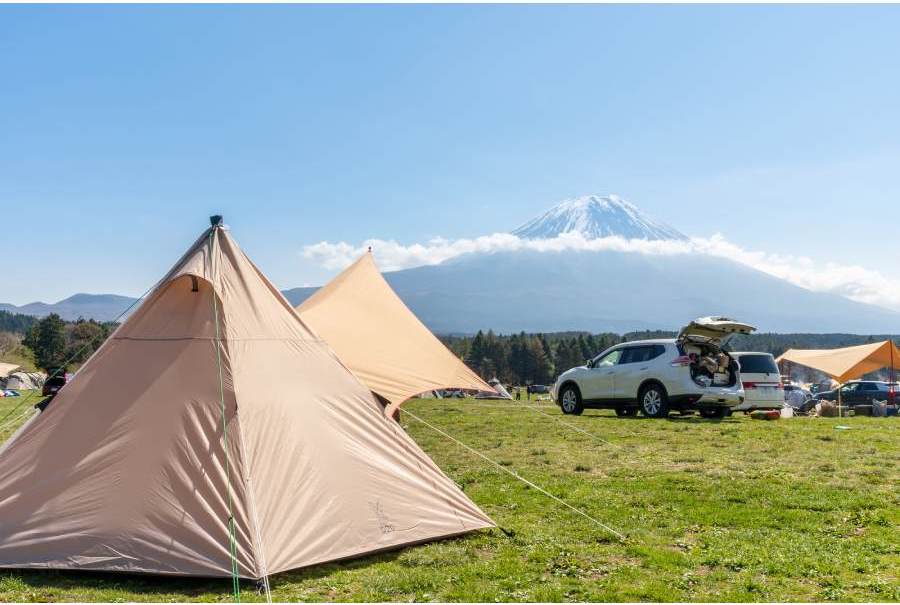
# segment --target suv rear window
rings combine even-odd
[[[780,373],[772,355],[742,355],[737,358],[740,366],[740,371],[744,373]]]

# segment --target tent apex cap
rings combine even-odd
[[[210,223],[212,227],[219,227],[223,225],[223,215],[213,215],[209,217]]]

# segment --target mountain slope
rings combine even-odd
[[[694,317],[719,314],[732,316],[751,323],[764,331],[787,332],[824,332],[843,331],[861,333],[900,332],[900,313],[851,301],[840,296],[812,292],[733,261],[702,255],[653,256],[631,253],[566,251],[562,252],[522,252],[462,257],[441,265],[411,269],[387,274],[388,281],[427,325],[438,332],[470,332],[487,327],[502,331],[561,331],[565,330],[616,331],[647,329],[677,329]]]
[[[41,317],[54,313],[67,320],[88,319],[92,318],[99,321],[112,321],[137,300],[131,297],[109,294],[92,294],[78,293],[56,303],[33,302],[20,306],[0,302],[0,310]]]
[[[700,316],[722,314],[755,324],[761,331],[802,332],[900,333],[900,313],[848,300],[836,295],[812,292],[736,262],[704,255],[649,256],[635,253],[575,251],[549,252],[518,251],[489,254],[468,254],[441,264],[385,273],[386,279],[422,321],[437,333],[468,333],[490,328],[500,332],[585,330],[621,332],[646,329],[678,329],[687,321]],[[300,288],[284,292],[292,304],[299,304],[316,288]]]
[[[618,236],[628,239],[671,240],[687,240],[686,236],[675,229],[645,214],[632,204],[615,195],[603,196],[590,195],[566,200],[513,231],[513,235],[526,239],[544,239],[553,238],[565,233],[578,232],[588,239],[612,236]]]

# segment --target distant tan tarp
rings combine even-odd
[[[494,391],[491,387],[440,342],[400,299],[380,273],[371,253],[366,253],[352,265],[319,290],[297,308],[302,319],[333,348],[339,359],[364,383],[375,393],[390,402],[387,412],[392,413],[406,400],[425,391],[448,388],[470,389],[480,391]]]
[[[303,323],[287,301],[241,251],[225,230],[218,226],[204,233],[142,304],[91,357],[44,411],[30,419],[0,451],[0,568],[52,568],[228,577],[235,557],[239,576],[252,579],[289,569],[336,560],[493,526],[492,522],[382,409],[372,392],[338,361],[331,349]]]
[[[0,379],[5,378],[11,373],[21,367],[17,364],[5,363],[0,362]]]
[[[833,349],[814,350],[796,349],[790,349],[778,358],[778,362],[787,361],[818,370],[841,382],[860,377],[871,372],[890,367],[893,361],[893,369],[900,369],[900,349],[890,341]]]

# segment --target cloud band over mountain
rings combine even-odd
[[[393,240],[370,239],[359,245],[342,242],[333,243],[325,241],[303,247],[302,256],[334,271],[347,266],[372,246],[381,270],[390,271],[426,265],[435,265],[463,254],[526,250],[541,252],[584,251],[606,251],[658,255],[703,254],[732,260],[813,291],[837,294],[859,302],[900,310],[900,280],[889,278],[880,272],[855,265],[845,265],[829,262],[823,263],[804,256],[784,255],[748,250],[730,242],[719,234],[706,238],[692,238],[685,240],[663,240],[629,239],[617,236],[589,238],[574,230],[551,238],[527,239],[508,233],[497,233],[470,239],[465,238],[453,240],[437,238],[421,243],[405,245]]]

